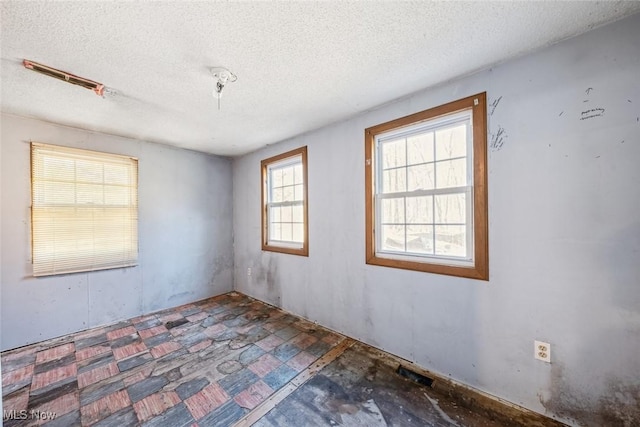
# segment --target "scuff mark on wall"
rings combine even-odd
[[[626,427],[637,426],[640,422],[640,385],[625,385],[614,379],[610,379],[607,383],[607,393],[600,398],[598,409],[598,413],[602,415],[603,425],[617,425]]]
[[[569,386],[571,382],[566,376],[564,365],[556,360],[551,367],[551,389],[548,399],[539,394],[541,403],[547,411],[577,424],[590,427],[611,426],[632,427],[637,426],[640,419],[640,384],[626,384],[618,378],[609,378],[606,382],[605,390],[597,402],[591,401],[583,391]]]
[[[266,286],[265,297],[268,302],[281,308],[282,293],[281,284],[278,273],[278,263],[273,253],[269,252],[262,252],[261,255],[259,266],[256,270],[255,275],[258,286]]]
[[[546,399],[539,394],[540,402],[547,411],[568,421],[576,422],[584,417],[584,404],[570,389],[564,377],[564,365],[559,361],[554,361],[551,367],[550,378],[551,376],[551,385],[548,397]]]
[[[175,294],[169,296],[168,300],[171,301],[176,300],[176,299],[180,300],[187,297],[193,293],[191,292],[183,292]]]

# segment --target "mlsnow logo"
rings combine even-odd
[[[57,415],[55,412],[34,410],[29,411],[25,410],[3,410],[3,421],[14,420],[24,420],[28,419],[45,420],[51,420],[55,419]]]

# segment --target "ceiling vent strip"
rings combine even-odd
[[[70,73],[28,60],[24,58],[23,63],[24,67],[45,75],[76,85],[86,88],[91,90],[100,96],[104,96],[105,90],[105,85],[97,82],[74,75]]]

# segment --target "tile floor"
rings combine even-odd
[[[520,414],[492,412],[466,405],[474,398],[457,401],[397,374],[399,359],[241,294],[231,293],[217,297],[2,353],[2,394],[5,426],[66,426],[123,427],[134,426],[191,427],[230,426],[238,422],[262,427],[299,426],[448,426],[463,427],[536,426],[560,426],[558,422]],[[271,396],[268,405],[258,406]]]
[[[190,426],[231,425],[340,342],[342,336],[243,295],[232,293],[194,303],[10,351],[2,354],[2,388],[6,427],[41,425],[48,426]]]

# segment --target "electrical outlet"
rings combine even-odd
[[[252,271],[251,267],[248,267],[247,270],[247,276],[251,277],[250,276],[252,275]]]
[[[545,342],[534,340],[534,357],[539,360],[549,363],[551,362],[551,353],[550,344]]]

